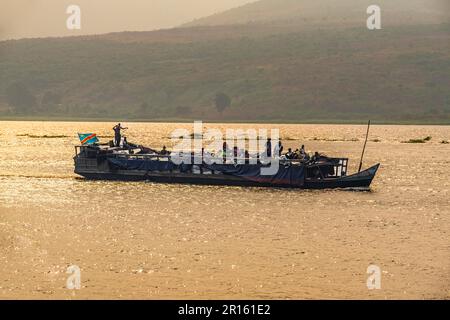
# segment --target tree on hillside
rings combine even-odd
[[[227,95],[224,93],[217,93],[215,97],[215,106],[217,110],[221,113],[227,108],[231,106],[231,98]]]
[[[14,82],[6,88],[6,98],[9,105],[13,107],[16,113],[25,113],[33,110],[34,107],[36,107],[36,99],[34,95],[30,91],[24,83],[18,82]]]

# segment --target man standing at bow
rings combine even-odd
[[[116,147],[120,147],[121,137],[121,130],[124,130],[129,129],[121,126],[121,123],[118,123],[117,125],[113,127],[113,128],[115,135],[115,145]]]

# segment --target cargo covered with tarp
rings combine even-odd
[[[246,180],[263,184],[286,185],[301,187],[304,183],[305,177],[305,167],[301,165],[290,165],[288,166],[280,165],[276,173],[272,175],[265,175],[261,174],[261,169],[269,166],[260,164],[201,164],[195,166],[199,168],[201,172],[210,171],[241,178]],[[183,172],[192,171],[192,165],[185,164],[177,165],[170,161],[166,161],[143,159],[115,158],[108,158],[108,163],[113,170],[136,170],[148,172],[166,172],[176,170]]]
[[[108,163],[112,169],[121,170],[139,170],[151,172],[154,171],[158,171],[162,172],[166,171],[170,171],[178,168],[173,162],[169,161],[148,160],[144,159],[139,159],[117,158],[108,158]]]
[[[273,175],[261,175],[261,169],[265,166],[261,165],[255,165],[243,164],[241,165],[217,164],[205,165],[206,169],[223,172],[223,174],[241,177],[248,180],[265,184],[284,185],[303,186],[305,177],[305,167],[300,165],[290,166],[279,165],[277,172]]]

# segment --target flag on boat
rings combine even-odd
[[[88,133],[82,134],[78,133],[79,138],[82,145],[88,145],[93,144],[99,142],[99,141],[95,133]]]

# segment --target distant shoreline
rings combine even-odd
[[[53,121],[64,122],[120,122],[143,123],[191,123],[195,121],[202,121],[205,123],[215,123],[258,124],[324,124],[337,125],[341,124],[358,125],[365,125],[369,119],[365,120],[340,120],[330,120],[318,119],[299,121],[294,120],[290,121],[281,119],[265,120],[240,120],[230,119],[226,120],[194,119],[169,118],[155,119],[116,118],[74,118],[52,117],[40,117],[26,116],[22,117],[14,116],[0,116],[0,121],[40,121],[49,122]],[[416,120],[395,121],[373,120],[371,119],[372,124],[379,125],[428,125],[445,126],[450,125],[450,120],[439,121],[424,121]]]

